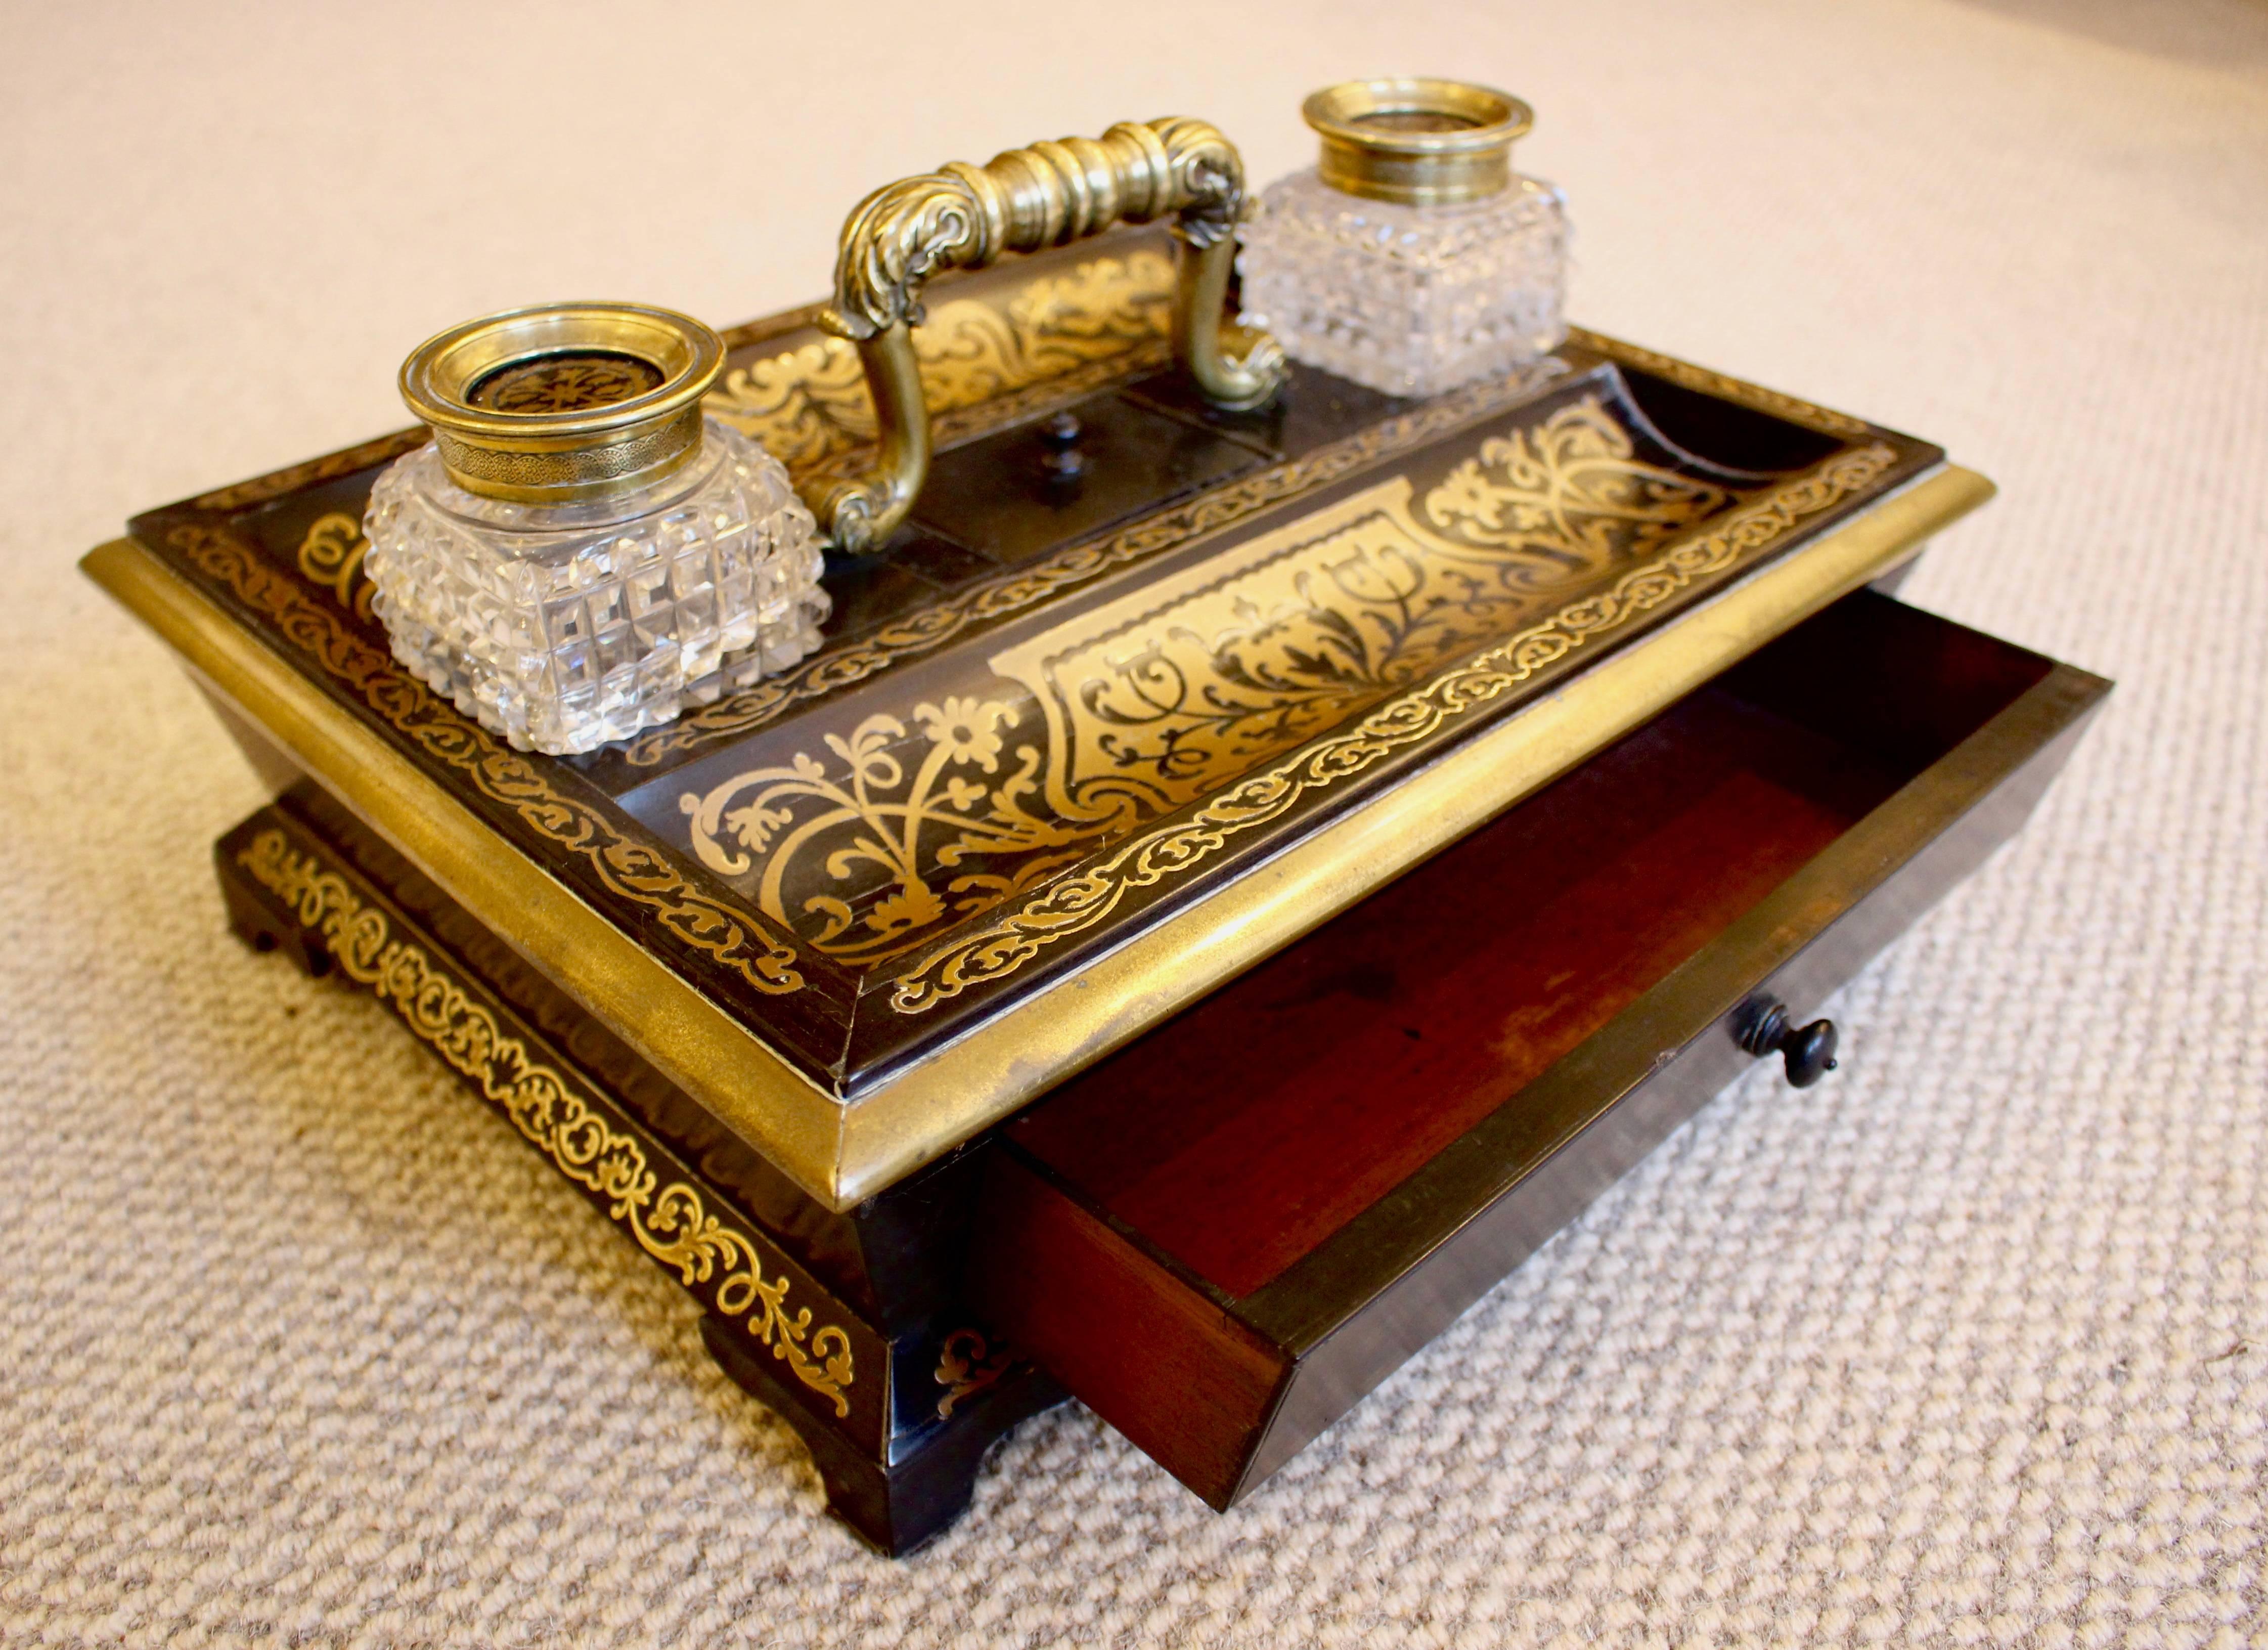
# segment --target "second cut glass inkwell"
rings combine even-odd
[[[1428,77],[1351,82],[1312,94],[1301,112],[1322,139],[1319,166],[1282,179],[1262,193],[1242,233],[1243,308],[1295,357],[1392,395],[1426,396],[1529,365],[1562,343],[1567,230],[1564,198],[1557,188],[1513,172],[1511,145],[1531,128],[1533,112],[1519,99],[1484,86]]]

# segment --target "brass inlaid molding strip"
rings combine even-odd
[[[471,914],[615,1031],[647,1062],[816,1197],[837,1209],[842,1103],[785,1062],[763,1041],[522,852],[501,850],[493,829],[379,733],[359,721],[196,585],[133,540],[99,546],[83,563],[86,572],[156,631],[219,699],[255,726]]]
[[[662,928],[767,995],[788,995],[804,987],[796,951],[749,913],[700,893],[659,852],[621,830],[596,808],[555,788],[534,762],[504,745],[400,667],[391,655],[355,636],[335,614],[306,597],[290,577],[225,530],[198,522],[180,522],[167,529],[167,541],[193,565],[269,618],[307,655],[427,755],[462,774],[478,792],[512,809],[526,826],[585,860],[608,890],[645,908]]]
[[[189,508],[216,512],[237,511],[390,461],[425,443],[430,433],[421,426],[386,435],[351,447],[202,495],[189,501]]]
[[[602,1202],[608,1217],[719,1317],[733,1322],[845,1418],[856,1370],[850,1336],[837,1324],[814,1324],[812,1307],[789,1310],[790,1277],[766,1277],[766,1246],[746,1226],[716,1211],[696,1186],[657,1174],[649,1142],[620,1112],[560,1069],[542,1061],[426,948],[396,932],[390,914],[359,896],[345,877],[311,851],[298,851],[281,829],[262,829],[234,858],[253,880],[282,899],[349,979],[370,991],[453,1070],[468,1079],[568,1179]]]

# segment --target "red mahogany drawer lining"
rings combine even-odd
[[[1218,1506],[1228,1504],[1373,1383],[1745,1064],[1718,1025],[1750,991],[1781,979],[1806,1009],[2016,825],[2103,683],[1875,594],[1843,602],[1563,780],[1042,1101],[1010,1126],[987,1183],[970,1281],[994,1320],[1098,1411]]]

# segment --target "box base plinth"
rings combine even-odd
[[[358,836],[315,794],[294,789],[255,813],[216,844],[217,872],[232,930],[255,951],[280,954],[305,972],[369,991],[703,1306],[703,1340],[727,1375],[792,1425],[810,1452],[835,1515],[879,1553],[902,1557],[940,1533],[968,1506],[985,1455],[1010,1429],[1066,1396],[1048,1375],[1001,1345],[906,1261],[905,1249],[957,1248],[883,1203],[831,1226],[813,1210],[782,1209],[776,1186],[747,1197],[745,1175],[703,1171],[733,1160],[713,1142],[672,1136],[649,1121],[659,1110],[650,1070],[613,1087],[596,1068],[618,1066],[619,1044],[524,969],[497,965],[500,949],[468,944],[464,917],[372,840]],[[961,1201],[935,1193],[907,1200],[950,1231],[966,1223]]]

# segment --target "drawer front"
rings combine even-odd
[[[2109,684],[1866,591],[1812,620],[1615,748],[1035,1106],[1005,1130],[989,1168],[969,1273],[979,1308],[1081,1398],[1211,1503],[1225,1508],[1263,1480],[1642,1157],[1749,1063],[1735,1034],[1766,1000],[1808,1013],[2021,825]]]

